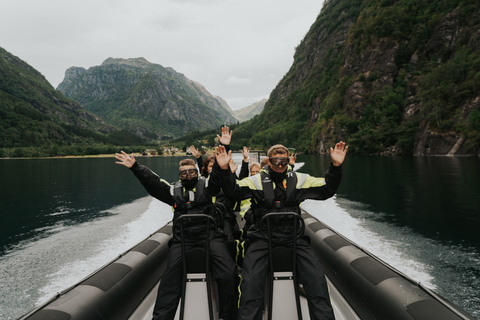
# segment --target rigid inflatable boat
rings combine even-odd
[[[395,269],[307,213],[303,212],[304,229],[325,270],[336,320],[373,319],[404,320],[447,320],[476,319],[465,311]],[[140,243],[75,285],[58,294],[45,303],[21,318],[23,320],[87,320],[104,319],[147,320],[151,319],[158,286],[165,268],[168,249],[168,242],[172,235],[172,224],[169,223]],[[264,315],[264,319],[309,319],[308,308],[301,289],[294,288],[291,273],[280,270],[275,276],[273,299],[266,299]],[[208,295],[205,283],[210,279],[200,270],[188,274],[184,303],[180,303],[176,318],[191,319],[218,319],[216,293]],[[209,292],[215,292],[214,285]]]

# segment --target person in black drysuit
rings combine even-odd
[[[221,191],[215,195],[215,201],[218,205],[220,203],[225,212],[223,224],[223,230],[228,244],[233,256],[235,256],[240,232],[236,217],[234,210],[239,210],[239,204],[233,202]],[[201,170],[201,175],[207,178],[209,177],[215,162],[215,156],[210,156],[204,159],[197,155],[198,153],[193,146],[189,148],[194,151],[191,153],[196,157],[197,163]],[[230,144],[233,131],[229,130],[229,127],[225,126],[222,129],[222,135],[217,135],[220,144],[224,146],[228,153],[230,149]],[[244,157],[238,179],[242,179],[248,176],[248,150],[245,146],[243,152]],[[236,167],[232,166],[229,168],[234,172],[236,171]]]
[[[268,158],[268,166],[262,169],[259,174],[237,181],[228,168],[230,153],[226,153],[222,146],[217,148],[216,157],[218,167],[214,166],[213,173],[221,175],[221,186],[226,195],[234,200],[239,200],[251,198],[253,215],[253,224],[248,231],[249,244],[242,265],[242,272],[241,295],[238,316],[237,320],[260,320],[262,316],[262,302],[264,298],[265,280],[269,272],[268,253],[268,241],[260,231],[260,220],[266,214],[272,212],[294,212],[301,216],[300,203],[307,199],[325,200],[333,196],[339,187],[342,173],[342,165],[348,149],[343,142],[338,142],[334,148],[330,148],[332,163],[324,178],[315,178],[308,175],[287,170],[288,164],[288,149],[282,145],[276,145],[270,148],[267,154]],[[306,236],[302,235],[297,241],[297,267],[299,283],[302,283],[307,296],[310,318],[314,320],[330,320],[334,317],[324,273],[319,261]],[[292,247],[293,241],[293,220],[278,218],[270,222],[273,230],[270,238],[273,246],[280,245]]]
[[[198,213],[215,215],[216,210],[211,197],[220,191],[218,179],[207,179],[199,176],[193,159],[185,159],[180,162],[180,181],[171,185],[151,171],[148,167],[138,164],[133,156],[127,155],[123,150],[120,154],[116,153],[117,163],[125,166],[131,170],[151,196],[173,207],[174,211],[173,222],[177,220],[179,216]],[[229,253],[222,229],[218,227],[216,236],[210,240],[210,259],[212,275],[217,284],[219,292],[219,318],[227,320],[233,320],[236,313],[236,293],[235,278],[237,274],[236,265]],[[174,237],[169,242],[169,249],[166,269],[161,279],[153,314],[153,320],[170,320],[174,319],[181,294],[183,273],[181,247],[181,241]],[[205,247],[206,242],[206,235],[205,221],[194,220],[199,218],[186,218],[184,224],[184,239],[186,251],[199,246]]]
[[[215,195],[215,203],[225,212],[223,224],[223,230],[229,245],[234,245],[239,233],[239,229],[238,225],[234,211],[236,204],[231,202],[225,195],[222,190],[219,193]],[[209,156],[203,160],[203,166],[201,170],[201,175],[206,178],[210,176],[215,160],[215,156]],[[247,173],[248,171],[248,163],[246,166]],[[228,145],[224,147],[228,148]],[[242,168],[243,171],[243,165]]]

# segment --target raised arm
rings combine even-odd
[[[231,151],[227,152],[223,146],[220,146],[215,150],[216,162],[217,165],[213,167],[212,173],[216,174],[220,179],[221,183],[221,187],[225,194],[233,201],[237,201],[253,197],[248,186],[244,185],[244,181],[250,178],[246,178],[240,181],[236,179],[236,175],[232,173],[229,167],[229,162],[231,158]]]
[[[299,200],[302,201],[306,199],[324,200],[333,196],[339,188],[342,177],[342,164],[344,161],[348,148],[343,141],[335,144],[335,148],[330,148],[330,153],[332,160],[332,164],[325,174],[325,178],[317,178],[304,174],[304,183],[302,187],[298,192]]]
[[[129,155],[122,151],[119,153],[115,154],[115,158],[120,161],[115,163],[122,165],[130,169],[151,196],[157,199],[170,205],[174,204],[173,198],[170,194],[170,184],[166,181],[162,179],[156,174],[147,167],[137,163],[133,155]]]
[[[249,151],[247,147],[245,146],[244,145],[242,152],[243,156],[243,160],[244,162],[248,162],[249,155]]]

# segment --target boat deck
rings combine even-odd
[[[329,288],[332,305],[335,317],[336,320],[362,320],[355,312],[337,289],[327,277],[327,281]],[[158,287],[158,283],[133,314],[127,320],[151,320]],[[303,320],[310,320],[306,298],[301,295],[300,300]],[[263,319],[267,320],[269,315],[265,311],[264,314]],[[179,313],[178,311],[175,320],[179,320]],[[201,320],[201,318],[196,318],[196,320]]]

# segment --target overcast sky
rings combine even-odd
[[[243,108],[268,96],[292,65],[295,47],[300,43],[320,12],[323,5],[323,0],[123,0],[0,0],[0,46],[25,61],[43,74],[55,89],[63,79],[66,69],[72,66],[88,68],[99,65],[109,57],[118,58],[130,58],[143,57],[153,63],[172,68],[194,81],[201,83],[212,94],[224,98],[232,109]]]

